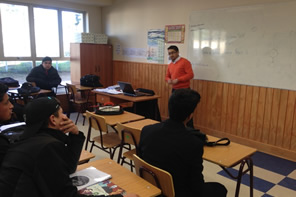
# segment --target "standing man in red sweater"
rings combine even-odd
[[[194,76],[191,63],[186,59],[179,56],[179,50],[177,46],[171,45],[173,46],[168,47],[168,53],[170,60],[171,58],[171,62],[168,66],[165,79],[169,85],[172,85],[172,92],[173,92],[177,89],[187,88],[188,90],[190,87],[190,81]],[[192,119],[187,123],[187,127],[189,127],[194,128],[193,119]]]
[[[166,75],[165,80],[166,80],[168,84],[172,85],[172,92],[177,89],[186,88],[190,88],[190,81],[194,76],[191,63],[186,59],[179,56],[179,50],[177,46],[171,45],[168,49],[168,54],[172,62],[169,64]]]

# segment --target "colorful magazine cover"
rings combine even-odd
[[[78,191],[79,194],[90,195],[112,195],[119,194],[123,195],[126,193],[125,190],[124,190],[109,180],[105,180],[105,181],[100,182],[93,185],[87,187]]]

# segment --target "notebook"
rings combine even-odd
[[[118,81],[118,83],[124,95],[137,97],[140,96],[151,96],[151,94],[135,91],[134,90],[131,84],[127,82]]]

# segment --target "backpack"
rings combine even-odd
[[[16,80],[10,77],[3,77],[5,78],[0,78],[0,83],[2,83],[8,86],[9,87],[19,87],[19,82]]]
[[[31,93],[35,93],[40,91],[40,88],[38,87],[34,87],[31,83],[27,82],[26,82],[22,84],[21,88],[18,88],[17,90],[19,94],[26,95],[30,95]]]
[[[93,87],[103,87],[103,86],[100,82],[100,77],[96,75],[93,75],[90,74],[86,75],[82,77],[81,76],[80,83],[82,86]]]

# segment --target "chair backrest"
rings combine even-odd
[[[137,146],[139,143],[141,131],[137,129],[130,127],[127,126],[123,124],[119,123],[117,123],[116,128],[117,132],[118,130],[119,138],[125,143],[131,144]]]
[[[175,195],[173,181],[172,177],[170,173],[166,171],[156,167],[148,163],[142,159],[138,156],[134,154],[133,156],[134,158],[133,160],[135,164],[136,174],[149,182],[157,187],[162,190],[162,195],[168,197],[174,197]]]
[[[71,84],[68,84],[67,82],[66,87],[66,93],[68,97],[68,99],[73,99],[75,102],[75,97],[77,93],[77,89],[75,85]]]
[[[96,130],[100,130],[98,131],[103,132],[107,133],[108,131],[108,129],[105,118],[102,116],[96,114],[92,112],[86,111],[86,118],[89,119],[89,123],[90,127],[94,128]]]

